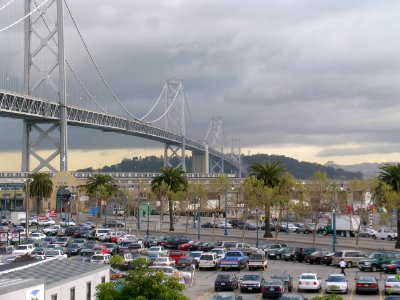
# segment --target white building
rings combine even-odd
[[[110,278],[109,265],[100,265],[86,262],[67,260],[50,259],[32,263],[12,263],[0,266],[0,300],[66,300],[95,300],[95,288],[99,283],[109,282]]]

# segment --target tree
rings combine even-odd
[[[393,199],[394,205],[397,209],[397,232],[400,232],[400,164],[392,165],[386,164],[380,167],[380,171],[378,176],[379,180],[389,186],[391,190],[387,193],[389,198]],[[400,248],[400,238],[398,235],[395,246],[396,250]]]
[[[115,185],[114,180],[110,175],[100,174],[95,174],[89,178],[85,186],[84,187],[86,191],[90,197],[95,197],[97,203],[96,204],[98,208],[97,221],[101,218],[101,202],[104,200],[108,200],[111,195],[117,190],[117,186]]]
[[[97,285],[96,288],[96,299],[101,300],[151,300],[155,299],[164,300],[187,300],[189,299],[182,294],[185,286],[178,282],[178,278],[174,277],[169,277],[162,272],[147,268],[143,265],[138,265],[138,270],[130,271],[125,281],[121,281],[116,283],[111,282]]]
[[[44,198],[49,198],[51,195],[53,191],[53,183],[49,174],[47,173],[42,173],[38,172],[40,173],[33,173],[28,176],[28,177],[32,179],[31,183],[30,184],[30,196],[36,198],[37,217],[39,214],[39,210],[43,201]]]
[[[281,178],[284,172],[284,170],[279,161],[274,162],[266,162],[263,164],[254,164],[250,166],[251,172],[252,170],[251,176],[252,175],[259,179],[263,181],[264,185],[267,189],[273,189],[277,187],[280,183]],[[271,203],[267,196],[264,204],[265,208],[265,230],[264,237],[272,237],[270,229],[270,205]]]
[[[159,190],[162,185],[166,185],[169,189],[170,192],[174,194],[180,191],[185,191],[188,185],[188,181],[184,175],[186,173],[182,169],[178,168],[168,167],[164,167],[160,169],[161,174],[153,178],[151,185],[151,189],[153,192]],[[164,195],[167,197],[169,208],[170,227],[170,231],[174,231],[174,217],[173,198],[168,194]]]

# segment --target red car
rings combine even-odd
[[[196,242],[194,241],[189,241],[189,242],[181,244],[178,246],[178,250],[187,251],[188,251],[191,246],[192,245],[194,245],[192,244]]]
[[[185,253],[181,250],[173,250],[169,251],[169,257],[174,260],[176,261],[174,262],[178,262],[178,261],[181,257],[185,256]]]

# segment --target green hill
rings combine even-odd
[[[297,179],[311,179],[314,173],[318,171],[325,172],[330,178],[334,178],[338,180],[350,180],[356,178],[361,179],[364,175],[360,172],[354,172],[346,171],[341,168],[335,168],[331,166],[326,166],[314,163],[302,162],[285,156],[261,154],[254,154],[256,155],[247,156],[243,155],[242,160],[243,166],[246,170],[251,164],[258,163],[280,161],[285,168],[289,172]],[[95,171],[102,172],[158,172],[163,165],[163,157],[150,156],[143,158],[134,157],[131,159],[123,159],[120,163],[109,166],[105,166],[99,169],[94,169],[90,167],[89,168],[76,170],[82,172],[91,172]],[[191,165],[191,157],[186,157],[187,168],[187,172],[192,172]]]

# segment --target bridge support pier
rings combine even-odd
[[[194,151],[192,153],[192,173],[196,173],[209,174],[209,159],[208,148],[206,145],[206,152]]]
[[[164,167],[168,167],[181,168],[182,170],[186,172],[185,150],[185,144],[183,143],[184,144],[180,145],[165,144],[164,149]]]
[[[224,159],[222,158],[211,156],[210,157],[210,173],[215,174],[223,174],[224,172]]]

